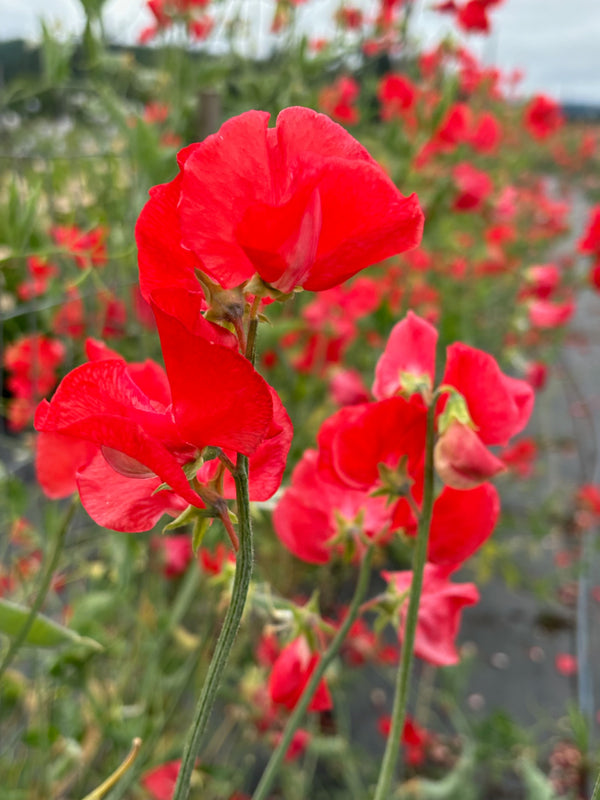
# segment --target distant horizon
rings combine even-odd
[[[491,15],[492,31],[490,36],[461,37],[463,41],[487,64],[508,72],[517,69],[523,70],[524,77],[519,95],[546,93],[565,105],[600,106],[600,0],[574,0],[567,6],[563,0],[542,0],[532,0],[505,0]],[[0,42],[14,39],[39,40],[42,18],[68,35],[79,35],[83,29],[85,19],[80,3],[73,0],[0,0]],[[134,45],[141,29],[150,23],[151,15],[146,9],[144,0],[108,0],[103,15],[108,39],[118,44]],[[428,10],[429,0],[416,0],[412,32],[427,50],[450,32],[457,33],[448,17]],[[270,4],[261,0],[235,4],[243,8],[243,17],[250,33],[247,46],[256,56],[267,49]],[[300,28],[309,35],[326,36],[332,32],[330,18],[341,0],[319,0],[317,9],[314,3],[298,7]],[[355,4],[365,9],[374,6],[366,0],[356,0]]]

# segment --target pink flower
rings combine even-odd
[[[577,674],[578,668],[578,664],[577,660],[573,655],[566,653],[560,653],[556,655],[555,662],[556,670],[562,675],[568,677]]]
[[[153,800],[172,800],[178,775],[181,767],[181,760],[175,760],[163,764],[145,773],[141,778],[141,782],[144,787],[150,794]]]
[[[444,666],[458,663],[459,657],[455,644],[460,624],[460,616],[464,607],[479,602],[479,592],[474,584],[453,584],[447,578],[448,570],[428,564],[425,568],[422,594],[419,608],[415,644],[415,655],[437,666]],[[412,571],[403,572],[383,572],[382,575],[396,594],[400,595],[409,591],[412,581]],[[401,608],[399,639],[403,638],[409,599],[405,599]]]

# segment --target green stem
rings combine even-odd
[[[26,640],[35,620],[43,605],[52,582],[53,576],[59,562],[66,534],[78,505],[78,497],[74,496],[55,535],[51,550],[45,566],[38,592],[25,623],[17,635],[13,640],[0,665],[0,679],[14,659],[20,648]]]
[[[595,783],[592,795],[591,800],[600,800],[600,774],[599,774]]]
[[[419,607],[426,559],[430,525],[433,510],[434,490],[434,469],[433,460],[435,409],[436,403],[432,402],[428,410],[423,504],[419,522],[417,538],[413,559],[413,571],[408,610],[403,640],[401,663],[397,675],[391,727],[387,742],[376,789],[374,800],[387,800],[390,796],[390,787],[394,776],[401,737],[404,726],[412,666]]]
[[[238,453],[236,467],[233,475],[235,479],[239,537],[240,543],[230,604],[207,673],[196,709],[193,723],[188,735],[180,769],[172,800],[185,800],[189,795],[192,774],[225,667],[240,625],[251,580],[253,565],[253,544],[249,497],[248,472],[248,457]],[[247,340],[246,357],[254,366],[257,329],[258,325],[257,311],[259,302],[255,302],[251,310]]]
[[[189,794],[191,777],[200,749],[201,744],[226,664],[240,625],[252,574],[253,556],[252,530],[250,512],[248,486],[248,457],[238,454],[236,473],[235,472],[236,493],[238,512],[240,546],[230,604],[221,630],[196,709],[193,725],[189,733],[175,790],[172,800],[186,800]]]
[[[304,690],[289,719],[280,741],[269,761],[257,788],[252,796],[252,800],[265,800],[295,733],[307,709],[320,681],[328,666],[336,656],[359,612],[361,602],[367,590],[374,548],[370,546],[365,555],[362,562],[354,595],[346,616],[336,635],[320,660]]]

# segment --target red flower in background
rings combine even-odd
[[[33,418],[36,405],[43,396],[50,392],[56,383],[58,367],[64,362],[66,351],[64,345],[58,340],[39,334],[21,337],[7,346],[4,354],[3,365],[8,374],[6,386],[12,396],[8,402],[8,421],[10,429],[15,431],[22,430]]]
[[[17,286],[17,293],[20,299],[25,300],[30,300],[36,297],[43,295],[47,290],[50,279],[58,274],[58,270],[56,266],[47,261],[46,259],[35,256],[29,256],[27,262],[28,279]]]
[[[581,238],[578,243],[578,251],[585,254],[600,255],[600,205],[594,207],[590,210],[586,228]]]
[[[457,194],[454,200],[453,205],[454,210],[461,211],[475,211],[481,208],[481,207],[493,190],[493,184],[488,174],[475,168],[470,163],[461,163],[454,168],[452,173],[457,189]]]
[[[369,400],[369,392],[364,383],[361,375],[357,370],[347,369],[337,369],[329,379],[330,394],[333,400],[338,406],[355,405],[365,402]]]
[[[349,30],[359,30],[363,24],[364,18],[364,13],[360,8],[348,6],[341,6],[335,14],[335,18],[342,28]]]
[[[536,95],[527,106],[525,112],[525,125],[532,137],[540,141],[546,139],[561,128],[564,123],[564,118],[559,104],[550,98],[544,95]]]
[[[107,261],[107,255],[105,243],[107,232],[105,227],[98,227],[85,232],[74,226],[57,226],[51,230],[51,234],[56,244],[66,249],[74,258],[77,265],[81,270],[93,266],[99,267],[105,265]]]
[[[181,766],[181,760],[175,760],[163,764],[145,773],[141,778],[141,782],[144,787],[150,794],[153,800],[172,800],[173,795]]]
[[[457,17],[457,21],[460,28],[467,32],[489,33],[490,29],[490,25],[485,4],[479,0],[469,0],[463,6],[458,7]]]
[[[404,197],[362,146],[349,133],[325,116],[306,108],[289,108],[279,114],[275,128],[268,129],[269,114],[253,110],[227,121],[216,134],[179,152],[180,174],[170,184],[154,187],[136,227],[142,293],[147,296],[154,287],[165,285],[189,286],[195,282],[194,269],[199,268],[227,289],[247,282],[256,274],[280,292],[289,292],[299,285],[309,290],[322,290],[337,285],[369,265],[419,244],[424,220],[416,196]],[[163,266],[167,261],[174,266],[166,273]]]
[[[431,735],[427,729],[421,727],[409,716],[407,716],[404,725],[401,737],[401,742],[406,746],[406,760],[408,764],[415,767],[420,765],[425,761],[426,755],[426,749],[431,740]],[[379,718],[378,723],[378,730],[385,737],[389,736],[391,728],[391,716],[384,716]]]
[[[536,298],[528,305],[528,313],[530,322],[533,327],[543,329],[549,329],[564,325],[569,321],[574,314],[576,309],[576,305],[574,299],[569,298],[563,301],[555,302],[546,299]]]
[[[409,79],[402,75],[390,74],[382,79],[378,87],[377,94],[382,107],[382,118],[386,121],[395,117],[405,117],[407,113],[414,107],[417,96],[417,88]]]
[[[186,570],[194,555],[190,537],[185,535],[164,535],[153,541],[157,548],[161,553],[163,561],[163,570],[166,577],[173,578],[183,574]]]
[[[528,478],[533,474],[535,462],[538,454],[538,447],[533,439],[525,438],[515,443],[511,446],[504,449],[500,452],[500,457],[504,464],[512,471],[522,478]]]
[[[285,646],[273,664],[269,677],[268,683],[269,695],[274,704],[285,706],[290,712],[295,707],[320,660],[319,654],[311,651],[310,647],[305,637],[300,636]],[[334,706],[326,682],[321,680],[308,707],[308,711],[322,711],[329,710]]]
[[[360,92],[360,88],[357,82],[352,78],[348,76],[341,76],[330,86],[324,88],[319,94],[318,104],[320,109],[328,114],[334,119],[339,122],[350,125],[356,124],[359,120],[359,113],[354,104],[358,98]]]
[[[476,121],[469,135],[469,144],[478,152],[486,154],[492,154],[496,152],[501,138],[501,131],[499,123],[493,115],[489,112],[484,112]]]

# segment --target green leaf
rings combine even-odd
[[[101,645],[93,639],[81,636],[76,632],[57,623],[43,615],[39,614],[34,621],[24,643],[39,647],[54,647],[68,643],[78,643],[99,651],[103,649]],[[30,614],[30,609],[0,598],[0,632],[12,638],[17,636],[25,624]]]

